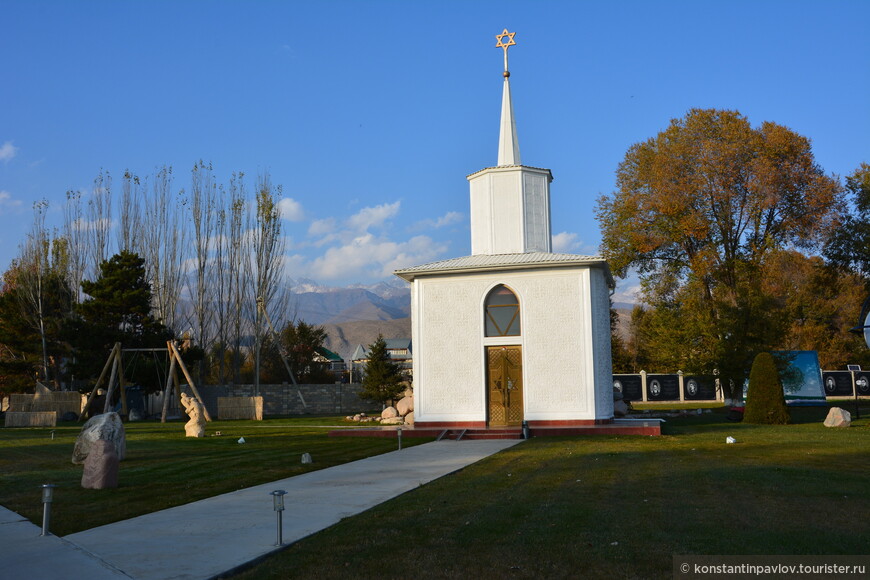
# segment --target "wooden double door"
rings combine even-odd
[[[489,419],[489,426],[507,426],[520,425],[523,419],[522,351],[520,346],[492,346],[486,348]]]

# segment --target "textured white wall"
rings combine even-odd
[[[540,251],[551,252],[549,192],[550,175],[547,171],[520,167],[507,168],[490,168],[470,177],[470,205],[472,254],[495,254]]]
[[[523,193],[525,200],[525,247],[523,251],[530,252],[538,251],[543,252],[552,252],[552,238],[550,228],[549,177],[540,173],[534,173],[524,172],[523,177]]]
[[[592,335],[594,347],[596,353],[594,373],[595,387],[597,393],[596,402],[596,413],[599,417],[608,418],[613,416],[613,379],[611,341],[609,288],[603,271],[599,269],[591,269],[593,320]]]
[[[604,397],[605,387],[610,387],[609,301],[603,274],[599,269],[578,267],[569,269],[545,268],[529,271],[415,278],[412,296],[415,393],[415,420],[420,421],[483,421],[487,419],[486,398],[485,349],[486,345],[519,344],[523,349],[524,413],[526,420],[584,420],[612,417],[612,393]],[[505,284],[517,294],[521,307],[521,337],[483,338],[483,304],[487,293],[498,284]],[[601,322],[606,323],[606,336],[601,334]]]

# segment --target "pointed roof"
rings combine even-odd
[[[518,140],[513,112],[509,81],[510,73],[508,69],[508,47],[515,45],[514,37],[516,33],[511,33],[505,28],[503,32],[496,36],[497,42],[496,47],[504,49],[504,70],[503,74],[504,80],[499,142],[498,166],[516,166],[521,165]]]
[[[509,78],[509,73],[505,71],[502,103],[498,158],[497,166],[512,166],[521,165],[518,140],[512,105]]]

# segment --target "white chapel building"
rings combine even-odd
[[[609,294],[614,284],[607,262],[601,257],[553,253],[550,219],[550,170],[521,165],[511,98],[506,47],[513,45],[513,34],[506,31],[497,38],[506,55],[497,166],[480,170],[467,177],[470,187],[471,255],[397,270],[394,274],[411,283],[415,427],[422,428],[467,429],[521,425],[525,420],[530,427],[575,426],[609,423],[613,420],[613,388],[610,343]]]

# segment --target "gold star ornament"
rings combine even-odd
[[[515,32],[510,32],[505,28],[502,33],[496,36],[497,41],[496,47],[500,47],[504,49],[505,53],[509,47],[516,44],[514,40]],[[504,39],[507,38],[507,41]]]
[[[510,76],[508,69],[508,48],[516,44],[514,40],[515,32],[510,32],[505,28],[501,34],[496,35],[497,42],[496,47],[503,48],[504,54],[504,77],[506,78]]]

